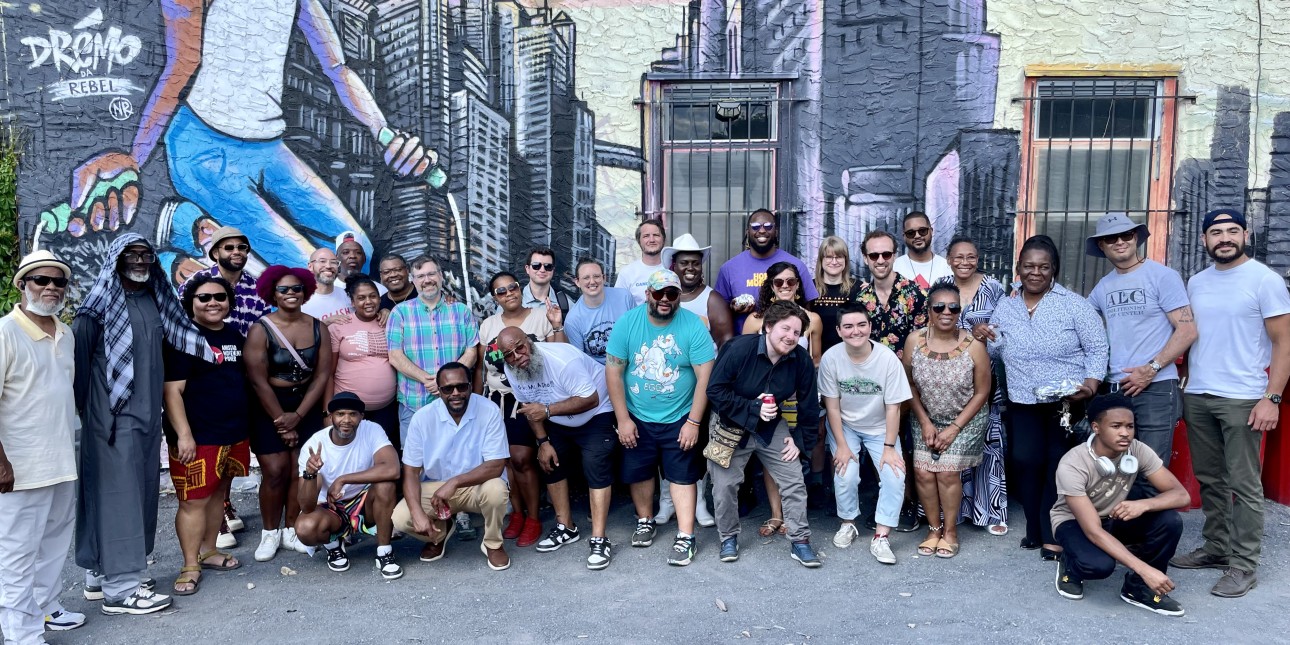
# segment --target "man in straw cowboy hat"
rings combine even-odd
[[[0,626],[7,643],[44,643],[44,630],[69,630],[83,625],[86,616],[63,609],[58,599],[62,586],[61,573],[72,537],[77,475],[74,441],[74,340],[69,327],[56,318],[65,303],[71,269],[47,250],[35,250],[20,261],[12,282],[21,291],[21,302],[0,321],[0,371],[3,375],[0,396],[0,506]]]

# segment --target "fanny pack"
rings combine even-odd
[[[729,468],[733,454],[743,440],[746,435],[746,431],[740,428],[731,428],[721,422],[719,414],[712,412],[710,417],[709,441],[703,452],[703,456],[722,468]]]

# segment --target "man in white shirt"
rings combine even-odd
[[[630,291],[636,306],[645,302],[645,293],[648,286],[649,276],[663,266],[661,255],[666,239],[664,224],[661,219],[648,219],[641,222],[636,229],[635,237],[642,254],[641,258],[622,267],[618,271],[614,287]]]
[[[295,526],[297,538],[309,547],[325,546],[329,570],[339,572],[348,570],[350,564],[344,543],[345,539],[360,529],[360,517],[375,523],[377,531],[376,567],[385,580],[402,578],[403,570],[394,557],[391,543],[393,528],[391,518],[394,507],[399,473],[398,456],[379,424],[364,420],[365,405],[355,393],[339,391],[328,404],[327,409],[333,425],[311,436],[300,449],[298,501],[301,511]]]
[[[71,268],[48,251],[38,250],[21,259],[12,283],[21,292],[21,302],[0,321],[0,483],[0,628],[7,643],[44,643],[44,630],[66,631],[84,625],[85,615],[65,610],[58,600],[63,587],[61,575],[72,539],[76,492],[75,417],[73,383],[75,365],[74,338],[69,327],[56,318],[64,307]]]
[[[1250,236],[1242,212],[1223,208],[1204,215],[1201,239],[1215,264],[1190,278],[1188,291],[1199,335],[1189,354],[1189,374],[1183,401],[1194,473],[1199,483],[1205,522],[1202,532],[1205,544],[1191,553],[1173,558],[1169,564],[1180,569],[1218,568],[1226,571],[1210,592],[1221,597],[1241,597],[1255,586],[1264,526],[1260,452],[1264,434],[1277,428],[1281,398],[1290,374],[1290,306],[1290,296],[1283,278],[1244,253]]]
[[[439,397],[416,412],[411,419],[403,453],[403,499],[394,510],[394,524],[402,531],[426,543],[419,558],[424,562],[434,562],[443,557],[447,540],[458,527],[449,520],[455,512],[482,513],[485,525],[481,549],[491,570],[500,571],[510,567],[510,559],[503,547],[502,529],[509,499],[509,489],[502,477],[510,453],[501,409],[486,397],[472,393],[471,370],[460,362],[449,362],[438,369],[435,375]]]
[[[932,250],[933,229],[927,215],[919,211],[912,211],[904,217],[902,226],[907,253],[896,258],[892,266],[895,272],[916,283],[926,292],[934,282],[942,278],[952,276],[952,270],[944,257],[935,254]]]
[[[320,248],[312,253],[307,267],[314,276],[316,284],[316,291],[302,307],[301,311],[324,322],[338,314],[347,314],[352,305],[343,288],[337,288],[340,263],[332,249]]]

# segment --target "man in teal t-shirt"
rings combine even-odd
[[[607,384],[618,422],[618,435],[625,449],[623,460],[623,481],[630,483],[638,520],[631,545],[644,548],[652,544],[657,531],[653,518],[654,475],[661,468],[670,485],[678,524],[678,534],[668,563],[680,566],[688,565],[695,554],[694,531],[697,483],[703,473],[702,455],[695,448],[703,414],[707,404],[706,389],[715,357],[710,334],[700,318],[680,306],[680,280],[674,272],[664,269],[650,274],[644,307],[638,307],[619,318],[607,348]]]

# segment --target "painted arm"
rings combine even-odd
[[[139,172],[149,159],[179,106],[181,93],[187,88],[200,63],[203,45],[203,31],[205,0],[161,0],[168,56],[161,74],[142,111],[130,154],[113,151],[103,152],[89,159],[73,171],[71,207],[75,211],[82,208],[96,185],[101,181],[110,181],[126,171]],[[105,222],[114,229],[121,224],[131,222],[138,205],[139,195],[138,185],[131,183],[120,189],[112,189],[94,201],[90,224],[92,230],[101,230]]]
[[[1198,334],[1193,314],[1190,306],[1184,306],[1167,313],[1167,318],[1173,327],[1173,331],[1162,349],[1152,359],[1161,366],[1170,365],[1187,351],[1197,338]],[[1127,396],[1135,396],[1143,391],[1152,382],[1157,372],[1148,365],[1123,368],[1126,375],[1121,381],[1121,389]]]
[[[297,22],[311,49],[320,62],[322,69],[331,81],[343,106],[372,133],[373,138],[379,142],[381,131],[389,127],[386,118],[362,80],[346,63],[341,42],[327,13],[320,0],[303,0]],[[419,176],[438,162],[438,155],[422,146],[419,138],[399,133],[385,147],[385,163],[401,176]]]

